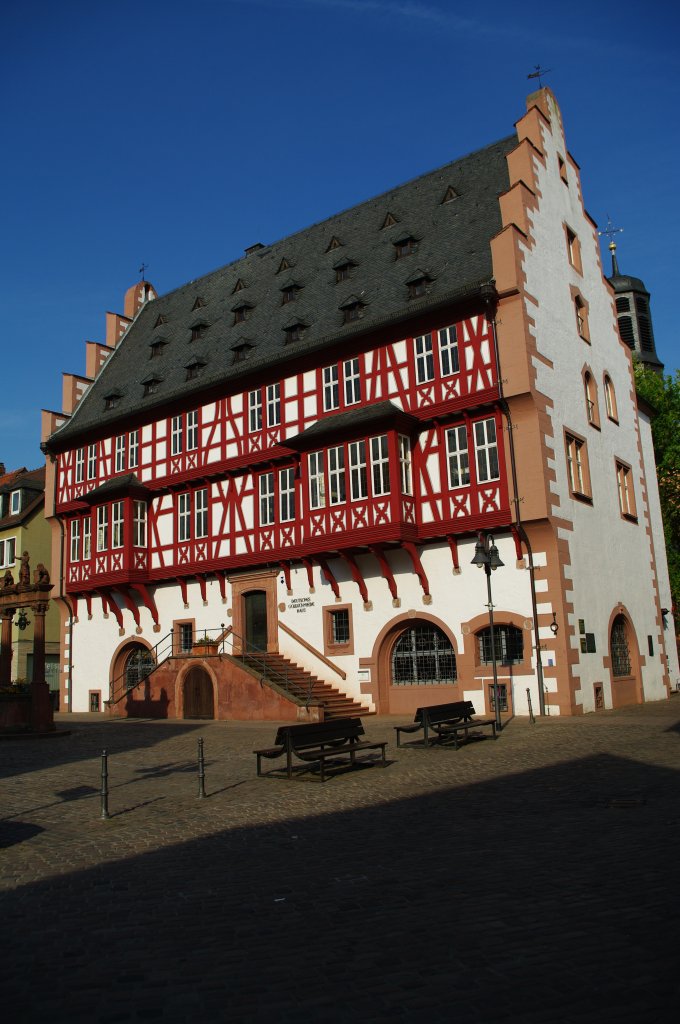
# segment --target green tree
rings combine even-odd
[[[668,561],[674,613],[680,608],[680,370],[676,370],[675,376],[657,374],[637,361],[635,367],[636,390],[654,409],[655,414],[652,420],[652,432]]]

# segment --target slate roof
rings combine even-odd
[[[153,410],[170,402],[261,372],[319,349],[470,296],[493,275],[489,240],[502,228],[498,198],[509,186],[506,156],[518,143],[514,135],[448,164],[271,245],[253,248],[246,256],[146,304],[67,423],[51,436],[50,445],[61,449],[94,431],[113,431],[132,415],[154,416]],[[410,299],[407,283],[418,269],[430,278],[426,296]],[[353,297],[362,304],[361,318],[345,324],[342,310]],[[417,240],[417,251],[397,260],[395,244],[408,236]],[[301,340],[286,343],[285,329],[298,323],[306,325]],[[348,280],[336,282],[336,268],[346,261],[353,264]],[[159,382],[154,392],[145,397],[143,382],[154,376]],[[283,303],[283,288],[298,285],[293,302]],[[192,328],[201,323],[209,325],[203,336],[192,341]],[[235,323],[235,310],[247,303],[247,320]],[[246,359],[235,361],[234,347],[249,346]],[[187,380],[187,366],[194,361],[202,363],[197,374]],[[151,357],[153,342],[162,339],[161,356]],[[115,407],[105,411],[105,398],[116,393]],[[453,188],[458,198],[443,202]],[[199,295],[205,304],[194,308]],[[396,223],[382,227],[392,217]]]

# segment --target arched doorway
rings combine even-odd
[[[611,676],[611,686],[612,708],[643,702],[639,653],[635,632],[629,618],[623,611],[619,610],[611,619],[609,638],[609,664]]]
[[[247,592],[244,596],[245,626],[245,641],[247,650],[267,651],[268,633],[267,606],[267,593],[261,589]]]
[[[212,681],[206,670],[200,664],[191,667],[184,680],[183,687],[183,706],[185,719],[214,719],[215,715],[214,708],[214,698]]]

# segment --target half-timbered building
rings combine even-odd
[[[62,706],[181,717],[288,718],[358,712],[405,713],[422,704],[471,698],[479,714],[492,711],[494,660],[503,710],[570,714],[665,697],[678,673],[648,415],[636,405],[630,351],[618,335],[612,289],[603,275],[595,226],[583,208],[579,170],[566,147],[559,109],[549,89],[532,95],[513,135],[271,245],[253,245],[241,258],[162,297],[144,280],[127,291],[124,315],[107,314],[106,343],[88,343],[85,375],[65,374],[63,411],[44,413],[44,431],[61,593],[63,654]],[[472,562],[480,536],[492,535],[502,564],[493,575],[494,644],[491,640],[486,575]]]

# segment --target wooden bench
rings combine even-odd
[[[400,733],[416,733],[423,730],[423,742],[425,746],[452,739],[456,750],[460,746],[459,734],[463,733],[466,742],[472,729],[491,728],[494,741],[496,737],[496,724],[494,720],[482,720],[474,719],[475,710],[471,701],[461,701],[418,708],[415,714],[414,724],[394,727],[397,734],[397,747],[401,746]]]
[[[357,752],[368,750],[380,750],[382,755],[381,768],[386,766],[385,754],[386,742],[376,742],[361,740],[365,733],[362,722],[359,718],[331,720],[327,722],[285,726],[279,727],[273,747],[254,751],[257,758],[257,775],[261,777],[262,758],[275,759],[285,756],[287,778],[293,778],[293,756],[305,762],[317,762],[320,766],[321,782],[326,780],[325,761],[340,758],[348,761],[350,766],[354,766]]]

